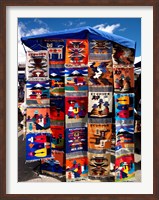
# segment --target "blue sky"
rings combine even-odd
[[[19,62],[23,62],[24,58],[24,51],[22,46],[20,42],[20,38],[23,36],[35,35],[50,32],[69,29],[86,26],[90,26],[107,32],[122,36],[132,40],[136,41],[136,54],[135,56],[140,59],[141,53],[141,18],[19,18],[18,21],[18,46]]]

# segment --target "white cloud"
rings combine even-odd
[[[78,27],[85,25],[87,23],[84,21],[82,21],[78,23],[77,26]]]
[[[25,51],[24,50],[23,46],[21,42],[21,37],[29,36],[31,35],[35,35],[47,33],[49,32],[49,29],[47,28],[36,28],[29,30],[27,28],[24,23],[23,24],[22,22],[18,24],[18,63],[25,63],[26,59]],[[31,50],[29,48],[25,46],[26,51],[27,50]]]
[[[98,29],[109,33],[113,33],[116,29],[120,27],[120,24],[104,25],[106,24],[100,24],[95,26],[92,28],[97,28]]]
[[[72,21],[68,21],[68,22],[64,24],[64,26],[69,27],[73,25],[73,22]]]
[[[34,22],[40,25],[41,26],[43,26],[48,29],[48,25],[46,23],[41,20],[37,18],[36,19],[35,17]]]
[[[25,36],[35,35],[47,33],[49,32],[49,30],[45,28],[34,28],[36,29],[31,29],[31,30],[27,32]]]
[[[139,57],[135,57],[135,63],[134,61],[135,64],[141,61],[141,56],[137,56]]]
[[[124,32],[127,28],[124,27],[124,28],[119,29],[119,31]]]

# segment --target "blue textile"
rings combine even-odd
[[[126,47],[135,49],[136,44],[135,41],[129,39],[113,34],[102,31],[88,26],[87,27],[83,27],[67,30],[60,31],[56,31],[49,33],[38,35],[36,35],[24,37],[21,38],[22,43],[33,50],[42,50],[47,49],[45,45],[44,39],[79,39],[98,40],[109,40],[117,43]]]

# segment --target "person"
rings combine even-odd
[[[25,139],[26,133],[26,112],[27,106],[25,102],[21,103],[23,104],[20,104],[19,108],[23,117],[23,118],[20,123],[23,128],[23,141]]]

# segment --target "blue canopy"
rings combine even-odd
[[[25,45],[33,50],[36,50],[45,49],[47,48],[43,46],[43,40],[46,39],[79,39],[98,40],[109,40],[119,44],[126,47],[135,49],[136,45],[135,41],[129,39],[113,34],[102,31],[88,26],[87,27],[83,27],[72,29],[60,31],[56,31],[49,33],[37,35],[30,36],[24,37],[21,38],[22,44],[26,44]]]

